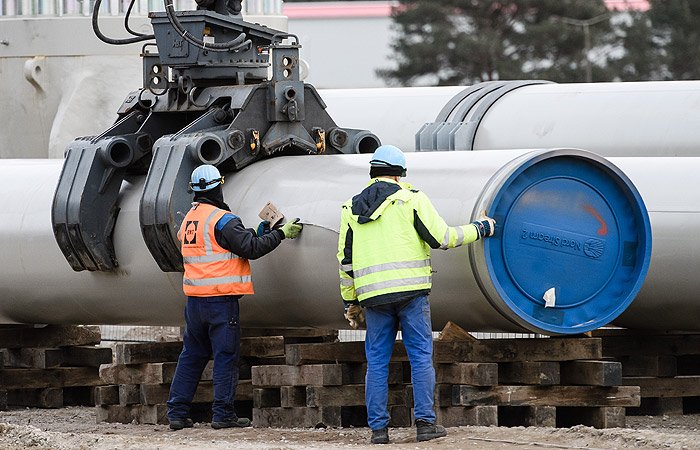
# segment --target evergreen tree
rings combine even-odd
[[[660,57],[667,72],[665,78],[679,80],[696,79],[700,78],[700,2],[693,0],[651,0],[648,14],[653,28],[656,45],[660,50]]]
[[[547,79],[560,82],[587,81],[587,62],[591,59],[590,74],[592,81],[607,81],[615,78],[614,67],[608,64],[610,57],[607,50],[612,47],[617,39],[610,24],[609,13],[602,0],[506,0],[497,2],[482,0],[402,0],[393,15],[399,36],[392,44],[396,68],[376,71],[391,84],[409,85],[420,84],[444,85],[465,84],[497,79]],[[585,23],[590,23],[589,51],[586,52]]]
[[[615,62],[620,81],[638,81],[659,80],[669,78],[668,72],[665,68],[662,55],[663,51],[659,42],[655,37],[655,33],[648,12],[632,11],[624,15],[618,29],[621,35],[621,43],[625,55]]]

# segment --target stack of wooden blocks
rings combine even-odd
[[[95,391],[96,416],[97,422],[140,423],[145,424],[167,424],[167,399],[182,345],[181,341],[169,342],[129,343],[116,344],[114,354],[114,362],[100,366],[100,376],[105,385]],[[241,359],[239,367],[239,382],[236,394],[236,412],[243,417],[251,417],[253,406],[253,393],[251,381],[251,366],[258,365],[272,367],[285,363],[285,345],[298,342],[321,342],[337,339],[337,331],[317,330],[285,330],[285,336],[280,335],[282,331],[273,329],[244,329],[241,341]],[[212,372],[214,364],[210,360],[204,371],[194,398],[191,416],[195,422],[211,422],[211,403],[213,399]]]
[[[602,340],[594,338],[501,339],[476,340],[463,333],[460,339],[446,333],[446,338],[435,341],[433,358],[436,368],[436,408],[439,422],[446,426],[477,425],[569,426],[581,424],[603,428],[625,426],[625,408],[639,406],[639,387],[622,385],[620,362],[602,360]],[[253,406],[253,425],[259,427],[366,426],[366,416],[363,416],[365,359],[363,342],[337,342],[331,343],[286,345],[286,365],[273,367],[258,366],[252,368]],[[393,426],[411,426],[412,390],[407,354],[400,340],[395,346],[389,373],[389,403]]]
[[[58,408],[71,405],[94,405],[94,387],[103,385],[98,369],[100,365],[112,360],[111,349],[104,347],[97,347],[101,340],[99,327],[69,326],[47,326],[43,327],[5,326],[0,329],[0,409],[5,409],[9,406],[26,406],[44,408]]]
[[[700,334],[672,332],[637,332],[621,329],[604,329],[595,331],[591,334],[602,339],[604,356],[622,363],[622,385],[641,387],[641,405],[637,408],[629,408],[628,415],[679,415],[700,412]]]

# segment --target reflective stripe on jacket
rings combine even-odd
[[[183,289],[186,295],[198,297],[253,294],[253,288],[249,261],[225,249],[218,244],[215,238],[215,227],[220,218],[228,212],[205,203],[193,203],[192,207],[185,217],[179,235],[184,266]]]
[[[430,290],[432,285],[431,248],[448,249],[471,243],[479,238],[477,228],[471,224],[449,227],[436,210],[426,195],[406,183],[397,183],[387,178],[374,178],[362,193],[343,204],[342,209],[338,253],[341,297],[346,301],[358,300],[369,305],[381,303],[381,297],[394,296],[398,293]],[[381,186],[374,183],[388,183]]]

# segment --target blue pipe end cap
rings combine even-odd
[[[643,200],[630,180],[614,165],[600,156],[579,150],[550,150],[521,157],[504,168],[506,175],[492,179],[497,185],[486,188],[473,214],[485,209],[497,222],[495,237],[483,240],[483,255],[477,246],[471,250],[473,268],[482,289],[492,304],[511,321],[532,331],[554,335],[582,333],[609,324],[629,306],[641,287],[647,272],[651,256],[651,227]]]

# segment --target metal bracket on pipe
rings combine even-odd
[[[148,134],[138,132],[144,116],[141,111],[134,111],[126,116],[100,137],[77,139],[68,148],[63,170],[59,179],[52,207],[52,220],[55,237],[68,262],[75,271],[114,270],[118,265],[111,236],[119,210],[117,199],[127,168],[135,164],[150,150],[151,142]]]
[[[540,80],[527,80],[523,81],[509,81],[485,82],[469,87],[451,99],[439,113],[435,122],[424,124],[415,136],[416,151],[465,150],[473,150],[476,134],[481,121],[491,107],[502,97],[508,93],[519,88],[534,85],[547,84],[552,82]]]

